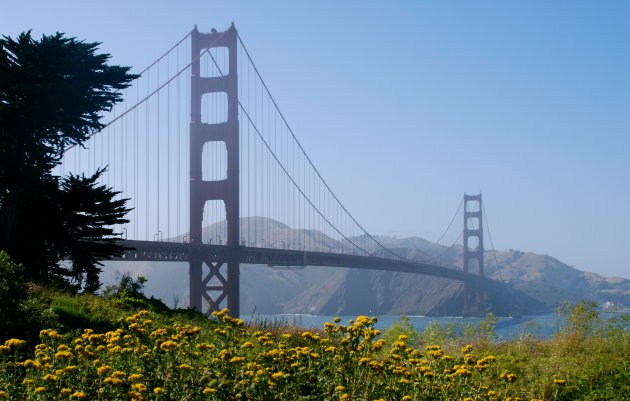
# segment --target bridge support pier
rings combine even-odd
[[[225,299],[232,316],[238,317],[240,313],[239,300],[239,249],[240,244],[239,221],[239,132],[238,109],[237,44],[238,34],[233,24],[226,32],[199,33],[196,27],[191,33],[191,111],[190,134],[190,243],[196,245],[202,245],[203,212],[206,201],[223,200],[226,209],[227,231],[227,245],[230,249],[228,260],[219,262],[203,260],[195,256],[189,261],[190,289],[190,307],[201,311],[204,298],[209,304],[209,311],[218,310]],[[203,148],[207,142],[223,142],[227,151],[227,178],[220,180],[204,180],[202,172]],[[207,49],[225,47],[228,51],[229,64],[228,71],[221,71],[221,76],[203,77],[200,69],[202,55]],[[202,122],[202,96],[213,93],[224,93],[227,99],[227,121],[212,123]],[[210,269],[209,273],[204,277],[204,265]],[[227,274],[219,270],[226,263]],[[211,296],[211,292],[218,292],[219,296]]]
[[[240,311],[239,299],[240,267],[238,260],[235,265],[233,262],[218,262],[204,261],[197,258],[189,261],[190,289],[190,307],[196,310],[203,311],[203,306],[202,302],[205,301],[208,308],[209,313],[220,310],[222,302],[227,301],[227,306],[230,311]],[[206,267],[209,271],[204,275],[204,271]]]
[[[477,195],[464,195],[464,227],[463,236],[464,240],[463,247],[463,253],[464,271],[468,274],[470,269],[476,267],[480,279],[477,284],[472,284],[468,282],[464,282],[464,295],[463,316],[474,315],[483,316],[486,311],[486,306],[484,293],[481,280],[484,276],[484,259],[483,236],[482,213],[482,197],[481,193]]]
[[[240,314],[240,265],[238,261],[232,261],[228,262],[227,269],[228,282],[227,293],[227,306],[231,312],[231,315],[238,317]]]
[[[203,293],[201,284],[202,282],[202,263],[201,259],[197,258],[192,258],[189,261],[189,307],[196,310],[202,311],[202,293]]]

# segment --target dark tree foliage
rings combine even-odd
[[[116,237],[111,225],[128,222],[125,217],[129,209],[125,206],[127,199],[114,199],[119,193],[103,185],[98,185],[98,180],[103,170],[99,170],[90,177],[71,175],[64,178],[61,183],[61,208],[63,221],[66,225],[63,234],[67,235],[63,242],[64,248],[63,253],[69,256],[72,261],[72,269],[62,273],[71,276],[76,282],[84,278],[84,290],[92,292],[99,288],[98,274],[101,269],[95,269],[95,265],[102,265],[99,261],[113,255],[119,255],[123,249],[116,243]]]
[[[79,146],[93,133],[103,128],[99,116],[121,100],[119,90],[125,88],[135,76],[129,73],[129,67],[107,65],[110,55],[97,53],[99,43],[86,43],[60,33],[35,40],[28,31],[14,39],[7,37],[0,38],[0,247],[26,268],[26,278],[35,281],[62,281],[90,290],[98,288],[99,260],[121,252],[110,225],[125,222],[126,200],[113,200],[118,193],[96,183],[103,170],[99,170],[92,176],[70,176],[62,178],[53,175],[51,171],[60,162],[64,149],[75,144]],[[72,259],[72,266],[68,267],[60,260]]]

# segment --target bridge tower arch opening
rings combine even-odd
[[[233,316],[239,316],[240,311],[239,298],[239,237],[239,131],[238,108],[237,43],[238,38],[236,29],[233,24],[227,31],[219,32],[213,29],[210,33],[200,33],[195,26],[191,34],[191,92],[190,151],[190,244],[201,246],[205,242],[202,235],[204,208],[207,201],[222,201],[225,207],[225,215],[227,223],[227,236],[225,243],[229,249],[226,260],[203,260],[202,252],[192,253],[189,262],[190,307],[202,311],[204,299],[208,304],[210,312],[220,308],[221,303],[225,300]],[[203,174],[203,159],[204,149],[217,143],[226,149],[227,163],[227,171],[225,177],[210,177]],[[228,55],[228,69],[211,76],[201,76],[201,61],[203,53],[221,47],[226,48]],[[202,116],[202,104],[212,97],[225,99],[227,109],[226,118],[210,120]],[[227,269],[220,268],[227,265]]]
[[[464,284],[464,299],[463,312],[464,316],[469,315],[484,315],[486,310],[486,305],[484,292],[482,286],[481,288],[484,275],[484,257],[482,213],[482,195],[480,193],[476,195],[464,195],[463,263],[465,273],[478,273],[480,280],[476,283],[471,283],[467,281]]]

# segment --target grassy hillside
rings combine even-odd
[[[124,285],[109,289],[107,297],[87,296],[74,297],[39,288],[32,294],[50,313],[52,327],[40,331],[31,343],[18,338],[0,339],[0,399],[19,400],[101,399],[106,400],[407,400],[627,400],[630,393],[630,339],[627,316],[614,320],[602,320],[593,304],[584,303],[563,310],[559,316],[563,322],[561,335],[549,341],[525,335],[519,340],[497,343],[493,342],[494,318],[490,316],[478,326],[431,325],[422,333],[415,332],[404,319],[383,334],[373,328],[375,319],[360,315],[347,326],[334,322],[327,323],[318,331],[271,323],[249,325],[221,310],[210,319],[194,312],[169,310],[158,301],[145,298],[137,291],[139,282],[129,279]]]

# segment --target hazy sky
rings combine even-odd
[[[464,192],[482,193],[495,248],[547,253],[579,269],[630,278],[630,262],[626,254],[630,247],[630,10],[629,1],[394,1],[179,1],[55,1],[4,0],[0,17],[0,33],[12,36],[31,28],[36,35],[58,31],[89,41],[103,41],[102,50],[112,54],[114,63],[133,66],[137,71],[147,65],[197,25],[201,31],[224,30],[233,21],[286,117],[316,166],[345,205],[370,232],[401,236],[418,235],[436,241],[453,215]]]

